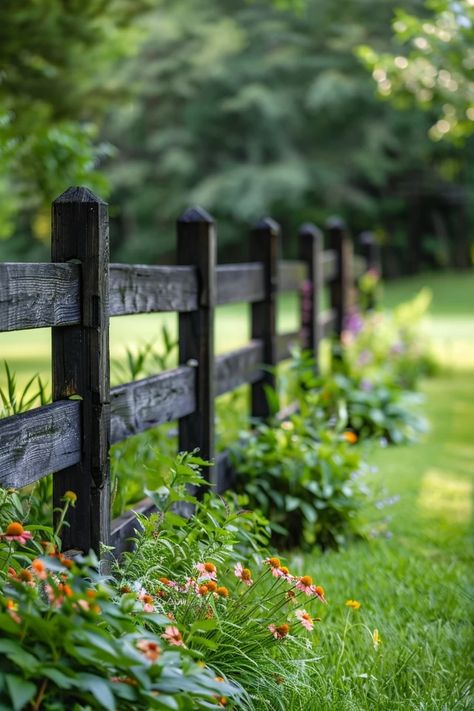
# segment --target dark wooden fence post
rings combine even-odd
[[[354,302],[353,275],[353,249],[352,242],[345,223],[340,217],[331,217],[327,223],[327,227],[329,238],[330,248],[334,250],[336,254],[336,275],[330,284],[330,292],[331,306],[335,311],[335,332],[337,336],[340,336],[343,330],[346,317],[350,312]]]
[[[318,362],[319,345],[322,337],[320,320],[321,304],[321,291],[323,283],[323,263],[322,259],[323,243],[323,236],[321,232],[314,224],[306,223],[299,230],[299,258],[306,263],[308,272],[307,279],[301,286],[300,294],[301,330],[303,348],[310,349],[314,354],[315,361]]]
[[[252,261],[263,262],[264,266],[264,290],[265,296],[262,301],[253,303],[251,309],[251,338],[263,340],[263,362],[265,366],[275,367],[277,363],[276,323],[278,264],[281,234],[280,226],[272,218],[264,218],[252,229],[250,245],[250,257]],[[262,379],[252,385],[251,406],[251,413],[253,417],[268,417],[271,413],[265,391],[266,386],[275,388],[276,382],[275,373],[266,370]]]
[[[196,412],[179,419],[179,449],[189,451],[199,446],[201,456],[209,460],[214,458],[215,450],[214,420],[215,392],[214,319],[216,296],[216,238],[213,218],[202,208],[190,208],[177,221],[177,261],[179,265],[194,265],[197,269],[199,289],[199,303],[197,311],[179,314],[179,364],[196,363]]]
[[[109,246],[107,204],[86,188],[79,187],[69,189],[54,201],[52,209],[52,262],[76,262],[81,265],[81,325],[52,328],[52,375],[53,401],[79,396],[82,400],[82,438],[81,462],[54,475],[53,492],[54,507],[62,506],[61,499],[69,489],[77,494],[76,508],[70,508],[67,517],[68,526],[63,529],[62,538],[63,550],[76,549],[88,552],[92,547],[98,554],[100,543],[108,544],[110,529],[109,467],[110,415],[109,348]]]

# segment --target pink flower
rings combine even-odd
[[[209,562],[199,563],[195,566],[199,573],[201,578],[208,579],[216,580],[217,575],[217,571],[216,567],[213,563]]]
[[[313,594],[314,590],[313,581],[311,576],[306,575],[299,578],[295,588],[305,593],[309,596],[309,595]]]
[[[149,613],[154,612],[153,597],[144,590],[142,590],[138,596],[139,600],[143,602],[143,608],[144,612]]]
[[[248,586],[252,585],[253,581],[252,579],[251,572],[248,568],[244,568],[240,562],[235,565],[234,570],[235,576],[239,578],[242,582]]]
[[[22,525],[18,522],[13,522],[8,525],[4,534],[0,534],[2,538],[9,542],[16,541],[22,545],[24,545],[33,538],[31,532],[25,530]]]
[[[269,630],[276,639],[282,639],[288,634],[290,629],[288,624],[284,623],[284,624],[277,626],[274,624],[267,625]]]
[[[298,610],[295,612],[295,616],[308,631],[312,631],[314,628],[313,620],[310,614],[303,610]]]
[[[293,581],[294,578],[289,571],[289,569],[285,566],[281,566],[280,568],[274,569],[272,570],[272,574],[276,577],[281,577],[288,581],[289,582]]]
[[[179,630],[176,626],[167,626],[164,633],[160,636],[164,639],[171,645],[185,647],[181,634]]]

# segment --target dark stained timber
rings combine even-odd
[[[262,376],[262,371],[260,368],[263,363],[263,344],[259,341],[254,341],[249,344],[241,348],[217,357],[216,360],[216,395],[219,396],[244,384],[257,382]]]
[[[57,472],[79,462],[81,454],[81,403],[77,401],[60,401],[25,413],[0,420],[0,486],[7,488],[18,488],[31,484],[51,472]]]
[[[263,264],[255,263],[241,263],[243,264],[219,265],[216,269],[217,305],[221,305],[242,302],[252,303],[264,299],[264,271]]]
[[[36,264],[24,263],[0,263],[0,332],[37,328],[71,325],[79,323],[80,315],[80,265],[70,263],[40,263]]]
[[[198,306],[198,294],[197,273],[195,268],[191,266],[154,266],[110,264],[110,316],[117,316],[131,314],[168,311],[185,312],[196,310]]]
[[[196,368],[189,366],[182,366],[152,377],[118,386],[111,390],[111,443],[115,443],[155,426],[192,414],[196,409],[195,394],[195,384]]]
[[[278,292],[297,291],[300,287],[301,283],[307,278],[307,269],[306,264],[302,261],[280,261],[278,265]]]

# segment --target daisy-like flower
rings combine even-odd
[[[149,640],[139,640],[136,644],[137,649],[142,652],[149,661],[154,662],[158,659],[161,653],[161,649],[157,642]]]
[[[346,606],[353,609],[357,610],[361,607],[361,603],[355,600],[350,599],[345,602],[345,604]]]
[[[313,593],[318,597],[320,601],[326,604],[327,602],[325,598],[325,592],[323,587],[319,585],[315,585],[317,586],[313,586]]]
[[[47,579],[47,574],[45,566],[43,562],[39,559],[32,560],[31,566],[33,573],[38,579],[43,580]]]
[[[229,596],[229,591],[227,587],[223,586],[219,586],[216,590],[216,594],[220,597],[228,598]]]
[[[216,582],[212,580],[208,580],[206,583],[206,585],[208,589],[208,591],[212,593],[217,591],[218,587]]]
[[[372,634],[372,640],[374,648],[374,649],[378,649],[379,645],[383,642],[379,634],[379,632],[377,628],[375,628]]]
[[[201,578],[216,580],[217,575],[217,571],[216,567],[213,563],[208,561],[209,562],[199,563],[195,566],[199,573]]]
[[[240,562],[234,566],[234,572],[235,576],[239,578],[242,582],[248,586],[252,585],[253,581],[251,572],[248,568],[244,568]]]
[[[75,505],[75,504],[77,500],[77,495],[74,491],[69,490],[64,493],[62,500],[69,503],[70,504]]]
[[[289,625],[285,623],[284,624],[277,626],[273,624],[268,625],[269,630],[276,639],[281,639],[285,637],[289,632]]]
[[[183,639],[181,634],[179,630],[176,626],[167,626],[164,633],[160,636],[164,639],[171,645],[176,646],[185,647]]]
[[[21,544],[21,545],[25,545],[28,541],[32,539],[32,534],[24,529],[21,523],[17,522],[11,522],[7,527],[5,533],[1,534],[2,538],[9,542],[15,541]]]
[[[290,582],[293,580],[293,576],[290,574],[289,569],[285,566],[281,566],[280,568],[276,569],[271,573],[276,577],[281,577]]]
[[[208,594],[209,593],[209,589],[208,586],[203,584],[198,586],[197,587],[196,591],[199,596],[204,596]]]
[[[314,588],[312,576],[306,575],[299,578],[296,585],[296,589],[307,594],[308,596],[314,593]]]
[[[160,583],[166,586],[171,588],[175,588],[179,586],[178,585],[176,582],[172,581],[166,577],[160,577],[159,580]]]
[[[277,557],[270,557],[265,560],[265,563],[269,566],[272,576],[277,577],[281,577],[281,560]]]
[[[154,612],[153,597],[143,590],[139,594],[138,598],[143,604],[143,608],[144,612],[149,613]]]
[[[313,619],[311,615],[304,610],[297,610],[295,613],[296,618],[301,622],[302,626],[306,628],[308,631],[312,631],[314,628]]]

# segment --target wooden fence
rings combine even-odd
[[[71,188],[52,203],[52,263],[0,263],[0,332],[47,327],[52,329],[52,404],[0,420],[0,486],[17,488],[26,486],[53,472],[54,505],[58,507],[65,492],[72,489],[79,496],[63,535],[63,550],[98,550],[100,541],[122,549],[135,524],[132,511],[111,522],[109,492],[109,445],[163,423],[178,419],[180,451],[199,447],[204,458],[215,457],[214,398],[248,382],[252,386],[251,415],[265,418],[268,412],[264,385],[273,385],[275,376],[261,365],[271,366],[288,357],[290,343],[297,342],[316,351],[323,335],[340,334],[345,316],[351,307],[355,280],[371,262],[371,247],[365,246],[368,259],[352,257],[352,244],[343,222],[334,218],[327,226],[331,250],[324,252],[322,232],[309,223],[299,230],[299,261],[280,261],[280,226],[269,217],[256,225],[250,236],[250,263],[216,265],[216,235],[213,219],[201,208],[187,210],[177,222],[177,266],[147,266],[109,263],[108,206],[86,188]],[[179,367],[110,389],[109,316],[166,311],[179,313]],[[214,351],[214,316],[217,305],[245,302],[251,304],[251,341],[242,348],[216,357]],[[301,329],[293,333],[277,334],[276,321],[277,294],[288,291],[300,291]],[[226,456],[219,455],[210,475],[219,491],[226,489],[228,468]],[[320,310],[323,285],[330,285],[330,310]],[[152,508],[147,500],[133,508],[144,513]]]

